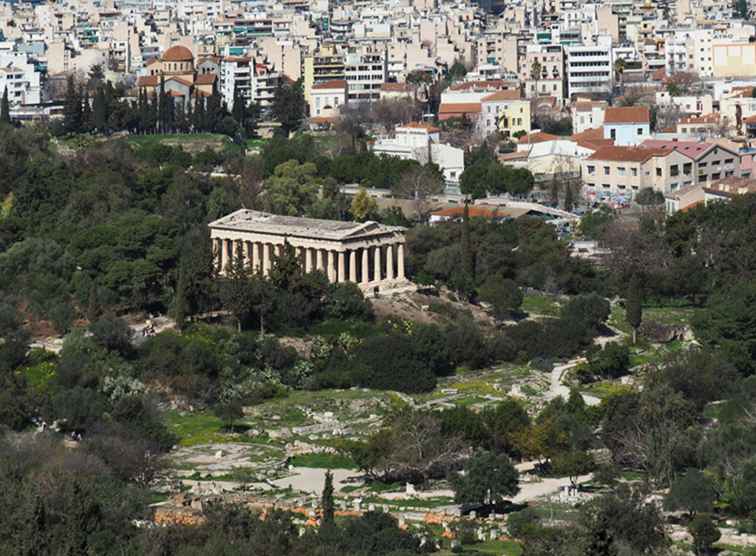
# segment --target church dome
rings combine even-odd
[[[162,56],[162,61],[167,62],[193,62],[193,55],[190,49],[184,46],[176,45],[168,49]]]

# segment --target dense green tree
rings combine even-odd
[[[692,536],[694,549],[697,556],[706,556],[714,553],[713,544],[717,542],[721,537],[721,533],[712,519],[710,515],[698,515],[688,524],[688,529]]]
[[[301,79],[294,84],[284,82],[282,79],[276,89],[271,109],[273,117],[281,124],[280,130],[284,136],[288,137],[290,133],[300,128],[305,115],[305,103]]]
[[[710,512],[717,497],[716,484],[698,469],[691,468],[674,480],[671,485],[670,491],[665,500],[665,508],[672,510],[685,510],[692,518],[698,513]]]
[[[317,168],[315,164],[309,163],[300,164],[295,160],[290,160],[276,167],[274,174],[266,181],[264,201],[267,209],[275,213],[296,216],[301,215],[308,211],[316,201],[321,182],[317,175]]]
[[[746,282],[732,285],[727,291],[723,291],[712,296],[704,311],[693,320],[693,327],[697,338],[709,349],[720,349],[726,358],[743,374],[753,374],[756,369],[756,314],[750,309],[756,305],[756,280],[751,280]]]
[[[506,498],[516,495],[519,491],[518,479],[519,474],[506,455],[498,455],[492,452],[478,451],[470,457],[464,466],[464,474],[457,474],[452,479],[452,485],[455,495],[455,501],[461,504],[470,504],[493,505],[503,502]]]
[[[500,320],[510,318],[518,313],[522,304],[523,298],[522,293],[513,280],[507,279],[497,278],[493,276],[489,276],[479,289],[479,297],[482,301],[486,301],[492,305],[494,316]]]
[[[83,124],[82,99],[74,81],[73,76],[69,76],[67,80],[67,86],[63,111],[63,120],[62,129],[64,133],[78,133],[82,128]]]

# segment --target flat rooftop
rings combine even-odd
[[[370,221],[362,223],[287,216],[246,209],[241,209],[210,223],[208,227],[213,228],[260,233],[283,236],[305,237],[307,238],[339,241],[373,235],[405,231],[403,227],[385,225]]]

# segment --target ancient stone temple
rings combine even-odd
[[[346,222],[276,215],[247,209],[241,209],[209,224],[217,268],[221,275],[234,258],[241,254],[246,263],[266,275],[270,270],[274,254],[282,252],[285,242],[293,246],[306,272],[317,270],[323,271],[331,282],[354,282],[367,291],[380,291],[393,290],[410,286],[405,276],[404,259],[405,241],[404,228],[384,225],[374,222]]]

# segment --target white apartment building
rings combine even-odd
[[[0,53],[0,96],[7,89],[10,104],[15,107],[26,105],[36,105],[41,103],[40,73],[36,71],[34,65],[28,62],[26,54],[18,54]]]
[[[430,162],[437,164],[443,173],[447,185],[454,186],[458,184],[460,176],[464,170],[464,150],[439,142],[439,129],[431,125],[423,123],[410,123],[396,127],[394,138],[380,138],[373,143],[371,149],[376,154],[396,157],[407,160],[414,160],[422,164]]]
[[[276,88],[280,79],[280,73],[271,71],[265,64],[255,62],[255,58],[229,56],[222,59],[220,65],[220,91],[224,101],[230,110],[234,107],[234,92],[238,88],[240,94],[248,104],[252,102],[256,103],[262,108],[267,108],[272,104]]]
[[[379,100],[381,87],[386,81],[387,75],[387,58],[385,49],[378,47],[367,47],[354,49],[346,53],[344,57],[344,76],[348,86],[349,102],[369,102]]]
[[[571,46],[565,47],[566,61],[567,94],[571,97],[575,95],[586,94],[608,94],[612,92],[614,70],[612,52],[611,37],[607,35],[602,35],[597,37],[596,43],[591,45]]]

